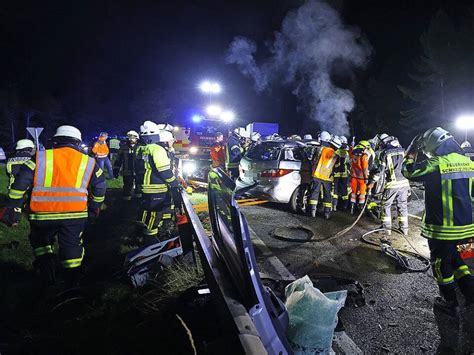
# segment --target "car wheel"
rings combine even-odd
[[[304,184],[299,186],[298,186],[293,193],[290,200],[289,205],[292,212],[299,213],[305,213],[308,195],[308,185]]]

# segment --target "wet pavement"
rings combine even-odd
[[[431,270],[423,273],[409,273],[398,267],[396,261],[381,252],[380,248],[363,243],[360,239],[361,235],[379,226],[377,222],[365,217],[349,232],[343,236],[326,240],[320,240],[334,235],[352,223],[355,218],[344,212],[336,212],[329,222],[320,217],[313,218],[291,213],[282,205],[268,204],[264,205],[243,207],[242,209],[251,227],[260,240],[255,245],[255,253],[262,272],[277,279],[284,276],[280,266],[286,269],[297,278],[307,274],[314,279],[324,275],[355,279],[363,285],[366,305],[360,307],[350,306],[342,309],[340,315],[347,333],[364,353],[457,353],[462,354],[474,349],[474,310],[470,310],[470,317],[466,316],[466,310],[461,306],[461,313],[458,317],[433,311],[433,301],[438,294]],[[393,244],[399,248],[412,251],[410,242],[421,255],[429,256],[427,241],[419,236],[421,221],[410,216],[410,230],[407,240],[397,234],[391,237]],[[270,233],[277,228],[295,227],[302,226],[311,230],[315,234],[311,242],[290,242],[274,238]],[[421,215],[423,209],[422,200],[412,199],[409,209],[410,213],[417,216]],[[381,235],[374,234],[369,237],[376,242]],[[304,236],[302,231],[296,232]],[[275,263],[276,258],[281,264]]]

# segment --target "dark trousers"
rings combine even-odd
[[[132,193],[132,191],[135,186],[135,193],[139,193],[138,185],[136,184],[136,180],[135,176],[131,175],[124,175],[123,178],[123,184],[124,182],[123,189],[123,197],[126,198],[130,198]]]
[[[166,239],[171,233],[174,228],[174,206],[172,197],[170,191],[165,193],[155,194],[143,194],[140,212],[138,218],[142,225],[142,234],[146,244],[152,244],[157,242],[161,239]]]
[[[58,254],[62,267],[66,269],[71,269],[80,267],[84,256],[84,249],[82,245],[82,235],[86,222],[82,217],[81,219],[58,220],[40,221],[30,221],[31,230],[29,238],[36,259],[41,259],[53,255],[53,247],[57,237],[59,247]]]
[[[310,207],[316,207],[319,201],[321,192],[322,190],[323,196],[323,203],[322,203],[325,212],[330,212],[332,209],[332,200],[331,193],[332,181],[326,181],[315,178],[312,178],[311,191],[309,202]]]
[[[474,302],[474,279],[468,267],[461,257],[457,248],[458,241],[445,241],[432,239],[428,239],[428,243],[431,255],[431,259],[433,274],[439,286],[441,294],[448,299],[455,298],[456,283],[465,297],[472,302]]]
[[[349,200],[350,195],[349,182],[349,177],[335,177],[334,180],[333,202],[333,206],[337,207],[339,200],[339,199],[343,201],[343,204],[347,206],[347,204]]]

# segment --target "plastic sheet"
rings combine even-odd
[[[296,354],[330,354],[334,330],[338,322],[337,313],[344,305],[347,295],[347,291],[342,291],[323,293],[318,289],[313,286],[312,282],[308,276],[304,276],[288,285],[285,290],[286,300],[285,305],[289,315],[289,326],[287,332],[287,336]]]

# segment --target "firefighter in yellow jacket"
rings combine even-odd
[[[141,208],[139,218],[144,227],[143,233],[145,244],[152,244],[158,242],[158,229],[164,217],[164,211],[169,205],[171,193],[179,189],[179,184],[172,170],[170,157],[165,147],[170,139],[169,135],[172,135],[169,131],[160,129],[158,125],[150,121],[145,121],[141,127],[140,134],[143,145],[140,150],[141,159],[143,163],[143,171],[137,175],[141,178],[142,191]]]
[[[42,151],[37,151],[35,159],[25,162],[8,193],[7,207],[3,212],[2,221],[11,226],[16,226],[19,222],[21,215],[21,209],[29,195],[29,215],[31,230],[29,239],[35,256],[35,265],[39,270],[41,278],[45,284],[55,284],[55,259],[53,253],[53,246],[57,237],[59,246],[59,259],[64,270],[64,276],[67,286],[74,286],[79,282],[80,269],[85,252],[82,243],[82,234],[88,217],[92,219],[97,217],[106,192],[106,185],[102,170],[98,166],[93,158],[89,157],[80,150],[81,138],[81,132],[73,126],[59,126],[52,140],[52,148]]]

